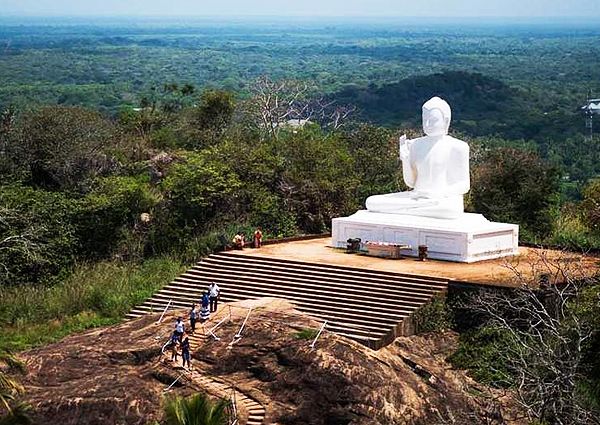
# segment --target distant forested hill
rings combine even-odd
[[[348,86],[331,96],[339,103],[356,105],[361,119],[381,125],[392,126],[406,125],[419,127],[421,119],[420,114],[422,104],[433,96],[439,96],[445,99],[451,104],[453,112],[452,128],[474,136],[497,135],[509,139],[535,140],[541,143],[548,139],[562,139],[577,134],[582,128],[582,117],[575,108],[562,108],[558,114],[556,108],[544,101],[537,95],[526,90],[512,87],[497,79],[477,73],[472,73],[461,71],[450,71],[441,73],[411,77],[396,83],[377,86],[373,84],[367,87]]]
[[[30,19],[23,20],[0,18],[0,107],[10,104],[21,106],[55,104],[92,107],[113,114],[123,105],[138,106],[143,98],[152,95],[152,88],[159,89],[166,84],[191,84],[200,89],[208,87],[224,88],[247,96],[249,86],[258,76],[267,75],[274,79],[298,79],[311,82],[319,93],[336,93],[350,85],[362,88],[361,96],[370,96],[372,86],[381,88],[389,84],[423,84],[427,87],[440,83],[443,89],[470,85],[468,79],[446,71],[462,71],[486,75],[521,90],[520,96],[524,103],[538,109],[544,105],[550,113],[576,110],[591,88],[600,95],[600,74],[597,66],[600,55],[600,27],[573,23],[563,25],[485,22],[458,23],[412,19],[401,22],[396,20],[284,21],[251,20],[223,22],[197,21],[171,22],[104,19],[95,21]],[[507,104],[518,99],[494,81],[478,80],[484,90],[491,89],[495,98]],[[384,123],[398,122],[393,103],[380,98],[393,109],[376,108],[378,117],[386,117]],[[447,75],[426,82],[421,77],[440,73]],[[480,102],[475,108],[488,105]]]

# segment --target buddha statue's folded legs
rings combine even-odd
[[[366,208],[371,212],[380,213],[422,216],[436,218],[452,219],[460,217],[464,212],[463,195],[432,198],[415,196],[411,190],[410,192],[403,192],[372,196],[366,199]]]

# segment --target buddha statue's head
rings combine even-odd
[[[449,104],[439,97],[433,97],[423,105],[422,109],[423,131],[429,136],[442,136],[448,134],[449,127],[451,119],[451,110]]]

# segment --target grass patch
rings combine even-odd
[[[294,336],[295,339],[305,340],[309,340],[313,339],[317,336],[318,332],[319,331],[315,329],[305,328],[295,333]]]
[[[167,257],[148,260],[140,264],[117,262],[107,262],[81,265],[64,281],[52,286],[20,286],[0,288],[0,349],[8,349],[18,351],[55,341],[69,334],[91,328],[119,322],[132,307],[141,303],[161,287],[169,282],[183,270],[182,263]]]

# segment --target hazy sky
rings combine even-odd
[[[600,17],[600,0],[294,0],[118,0],[0,0],[0,16],[19,15],[70,16],[116,15],[203,16],[215,16],[274,15],[278,16],[297,15],[320,16],[389,16],[466,17],[480,16],[491,17],[505,17],[509,16],[530,17],[559,16],[582,17]]]

